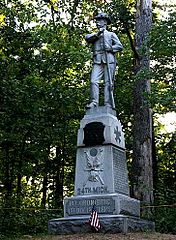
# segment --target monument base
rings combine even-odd
[[[110,194],[106,193],[108,194],[90,195],[78,196],[68,197],[64,199],[64,217],[84,217],[89,216],[92,210],[92,207],[94,204],[99,215],[125,215],[129,216],[138,217],[140,216],[140,201],[137,200],[128,196],[122,195],[124,194],[114,193]]]
[[[105,216],[100,216],[100,221],[101,227],[99,231],[101,233],[119,233],[138,232],[151,231],[151,232],[155,230],[155,226],[154,222],[149,221],[138,218],[122,215],[109,215]],[[70,218],[65,218],[53,219],[49,221],[48,230],[49,228],[49,234],[56,235],[87,233],[92,233],[93,231],[89,224],[89,217],[74,217],[72,218],[68,217]]]
[[[89,226],[89,219],[94,205],[99,215],[101,226],[100,233],[123,233],[141,231],[154,231],[154,223],[152,222],[140,219],[140,201],[137,200],[130,197],[129,190],[127,163],[125,149],[125,141],[124,134],[121,123],[116,116],[116,112],[109,107],[102,106],[88,110],[85,115],[80,124],[80,128],[78,131],[77,146],[76,169],[74,197],[69,197],[64,199],[64,218],[50,220],[48,225],[49,233],[57,235],[62,234],[85,233],[90,233],[94,230]]]

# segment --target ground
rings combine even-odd
[[[96,234],[81,234],[69,235],[51,236],[36,237],[28,236],[22,236],[24,237],[18,240],[176,240],[176,235],[163,234],[157,233],[138,233],[120,234],[100,234],[94,233]]]

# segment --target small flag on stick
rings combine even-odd
[[[100,227],[100,222],[97,211],[96,210],[95,205],[93,205],[91,215],[89,221],[90,226],[92,227],[97,231],[99,231]]]

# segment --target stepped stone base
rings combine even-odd
[[[149,231],[153,231],[155,230],[155,226],[153,222],[148,221],[133,217],[122,215],[115,215],[117,216],[111,215],[103,216],[99,215],[100,219],[101,228],[99,232],[102,233],[121,233],[136,232]],[[67,218],[53,219],[49,221],[48,230],[49,228],[49,234],[55,235],[68,234],[88,233],[92,233],[92,229],[89,224],[89,217],[76,217],[70,218],[71,217]]]
[[[74,196],[64,199],[64,218],[54,219],[50,220],[48,226],[49,233],[55,235],[79,233],[90,233],[93,231],[89,224],[89,220],[93,206],[94,204],[99,215],[101,226],[100,233],[123,233],[141,231],[154,231],[154,223],[140,219],[140,202],[137,200],[130,197],[129,192],[129,186],[126,155],[125,150],[125,139],[123,130],[120,121],[117,119],[115,111],[108,107],[103,106],[88,110],[80,123],[80,127],[78,131],[76,165],[76,170]]]
[[[138,217],[140,216],[140,201],[118,193],[113,193],[115,194],[107,194],[91,195],[79,196],[69,197],[64,199],[64,217],[85,217],[90,215],[92,208],[93,205],[95,205],[97,210],[98,214],[105,215],[124,215]]]

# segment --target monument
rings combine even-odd
[[[116,64],[115,53],[123,48],[117,36],[113,33],[106,30],[106,25],[111,21],[106,13],[100,13],[95,17],[98,30],[98,33],[93,33],[86,36],[87,42],[92,44],[93,48],[93,66],[91,76],[91,87],[90,102],[86,107],[86,114],[80,123],[80,127],[78,131],[77,142],[76,170],[74,196],[70,197],[64,199],[64,218],[49,220],[49,234],[61,234],[82,233],[91,232],[92,230],[88,223],[93,206],[96,206],[96,210],[99,215],[101,227],[99,232],[108,232],[112,233],[136,231],[154,230],[154,223],[140,219],[140,202],[130,197],[129,192],[129,188],[124,133],[120,121],[117,120],[113,95],[113,87],[114,75]],[[104,106],[99,106],[99,80],[104,77]]]

